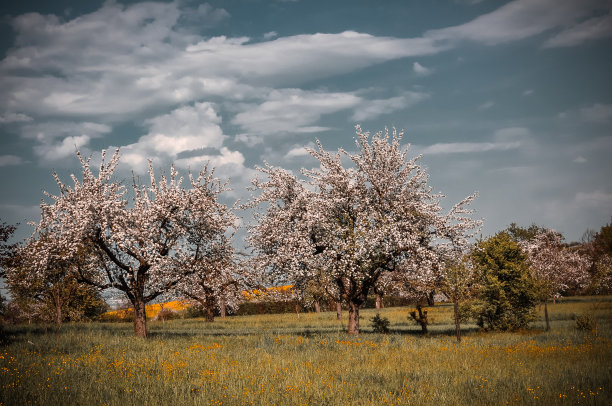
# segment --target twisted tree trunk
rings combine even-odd
[[[418,312],[418,318],[415,311],[410,312],[410,316],[421,326],[423,335],[428,333],[428,327],[427,329],[428,321],[428,314],[427,310],[422,310],[422,304],[418,303],[416,306],[416,308]]]
[[[349,312],[348,333],[355,335],[359,334],[359,305],[353,301],[349,301]]]
[[[144,301],[141,296],[135,296],[133,301],[134,309],[134,331],[135,335],[143,338],[147,338],[148,334],[146,324],[146,306]]]

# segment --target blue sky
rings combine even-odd
[[[96,158],[102,149],[121,147],[122,163],[117,177],[128,179],[146,171],[146,158],[152,158],[157,168],[167,168],[171,161],[184,171],[210,161],[219,177],[229,179],[234,190],[227,200],[248,199],[246,187],[263,161],[295,170],[317,164],[304,150],[318,138],[328,149],[353,148],[355,123],[372,132],[393,126],[406,131],[405,141],[429,170],[431,187],[445,194],[446,208],[477,190],[480,196],[474,205],[478,216],[486,219],[482,234],[490,235],[514,222],[524,226],[534,222],[561,231],[568,240],[579,240],[587,228],[598,229],[612,217],[612,4],[609,0],[302,1],[112,2],[59,0],[51,2],[23,1],[0,5],[0,95],[0,177],[1,181],[0,218],[9,223],[37,220],[42,190],[57,191],[51,174],[54,169],[65,179],[78,169],[75,147]],[[22,225],[19,236],[27,236],[31,229]]]

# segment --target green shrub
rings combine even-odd
[[[520,247],[506,232],[500,232],[494,236],[479,242],[471,257],[477,271],[477,281],[479,286],[477,298],[473,303],[471,312],[478,325],[489,330],[517,330],[527,327],[527,324],[535,319],[535,306],[537,302],[536,287],[530,275],[527,260]]]
[[[591,314],[587,313],[582,314],[577,316],[575,320],[576,329],[583,331],[592,331],[597,328],[597,323],[595,318]]]
[[[381,317],[377,312],[376,316],[372,317],[370,320],[372,324],[373,332],[378,333],[386,334],[389,333],[389,327],[390,323],[389,319],[385,317]]]

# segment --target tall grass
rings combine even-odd
[[[561,404],[611,404],[612,348],[612,301],[606,298],[550,304],[552,331],[544,332],[542,319],[534,324],[532,329],[515,333],[483,333],[472,325],[464,326],[463,341],[459,344],[454,341],[451,306],[440,306],[430,309],[430,335],[420,336],[420,328],[407,319],[408,308],[363,309],[361,322],[364,332],[357,338],[346,334],[346,320],[336,321],[334,313],[289,314],[231,317],[210,323],[192,319],[149,323],[152,338],[144,340],[133,337],[132,325],[125,323],[66,324],[58,333],[52,326],[15,326],[6,328],[9,342],[0,349],[0,402],[4,405],[22,404],[135,405],[249,405],[260,405],[477,404]],[[391,321],[391,335],[369,333],[369,319],[377,313]],[[596,332],[576,331],[574,317],[588,312],[599,322]]]

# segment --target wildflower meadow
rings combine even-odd
[[[455,341],[451,306],[444,304],[429,308],[430,322],[429,334],[421,336],[419,327],[408,319],[409,308],[364,309],[361,313],[362,332],[357,336],[347,335],[347,319],[337,320],[333,312],[246,316],[233,316],[207,323],[200,319],[181,319],[149,322],[150,339],[134,337],[131,323],[75,323],[63,325],[59,330],[53,325],[9,326],[5,328],[5,343],[0,351],[0,401],[2,405],[31,404],[54,405],[237,405],[461,405],[532,405],[609,405],[612,401],[610,386],[612,371],[612,297],[580,297],[549,305],[552,330],[544,331],[543,315],[527,329],[516,332],[485,332],[470,324],[463,325],[463,342]],[[371,320],[377,313],[390,321],[390,334],[372,333]],[[576,320],[586,315],[592,320],[591,329],[578,329]]]

